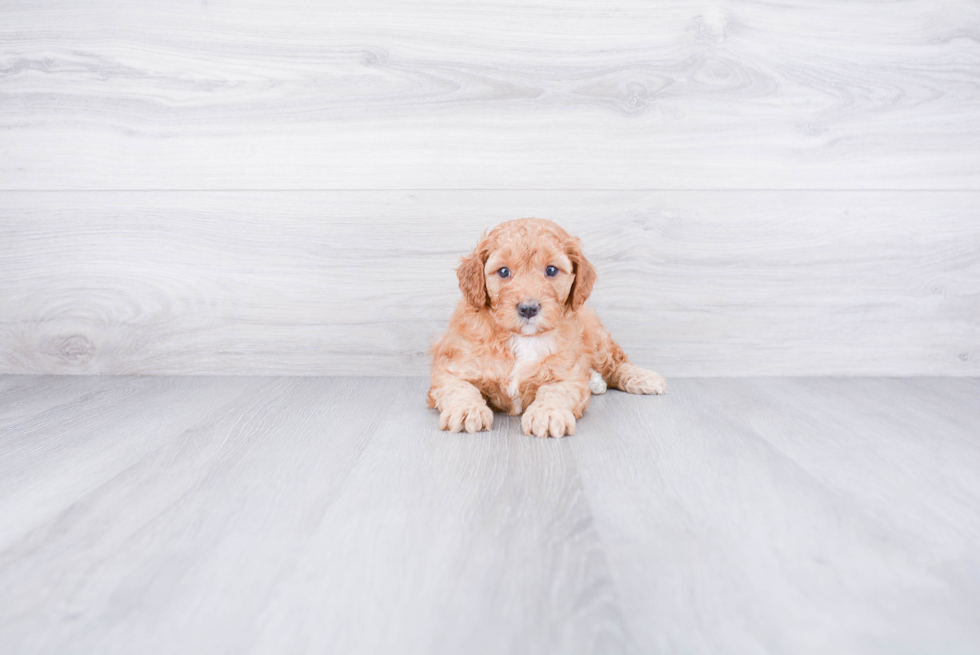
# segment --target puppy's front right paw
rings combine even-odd
[[[493,422],[493,412],[483,401],[479,403],[461,404],[446,408],[440,415],[440,429],[456,433],[465,430],[468,434],[491,429]]]

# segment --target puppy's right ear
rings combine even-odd
[[[460,265],[456,270],[460,289],[465,299],[476,309],[480,309],[488,305],[489,299],[486,289],[484,272],[485,258],[479,245],[475,251],[462,259]]]

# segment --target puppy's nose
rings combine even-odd
[[[520,316],[526,319],[529,319],[535,316],[539,312],[540,306],[538,302],[526,302],[518,305],[518,312]]]

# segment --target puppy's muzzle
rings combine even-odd
[[[539,313],[540,308],[540,304],[536,302],[525,302],[518,305],[517,310],[520,316],[525,319],[531,319]]]

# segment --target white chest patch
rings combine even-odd
[[[536,364],[549,355],[554,353],[556,345],[554,335],[548,334],[539,336],[521,336],[515,335],[510,338],[510,349],[516,359],[508,380],[507,392],[512,401],[515,413],[519,413],[523,410],[519,388],[521,379],[526,377]]]

